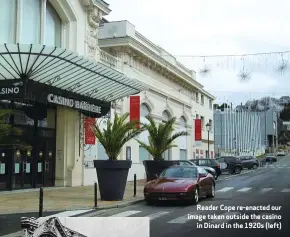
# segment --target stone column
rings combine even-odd
[[[94,4],[92,0],[85,0],[87,1],[80,0],[81,3],[86,12],[87,15],[86,40],[85,42],[87,46],[87,57],[91,60],[95,61],[99,61],[100,59],[100,50],[98,46],[98,34],[99,24],[102,18],[103,12],[95,5]]]

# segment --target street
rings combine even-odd
[[[271,230],[260,229],[261,225],[265,226],[266,222],[274,224],[275,220],[255,220],[256,224],[248,225],[248,229],[245,228],[241,229],[213,229],[197,228],[197,221],[188,218],[188,214],[193,215],[215,214],[220,215],[224,215],[228,211],[207,211],[197,210],[197,206],[185,206],[173,204],[167,204],[152,206],[148,206],[144,203],[119,209],[100,211],[87,216],[107,216],[130,217],[149,217],[151,220],[151,228],[150,232],[152,237],[169,237],[182,236],[187,237],[191,235],[207,237],[213,237],[222,235],[227,236],[237,235],[241,233],[247,234],[248,236],[265,237],[275,234],[279,234],[279,236],[289,236],[290,232],[288,225],[288,221],[290,218],[290,205],[289,201],[290,197],[290,157],[284,157],[278,162],[243,175],[236,176],[232,176],[228,179],[218,181],[216,187],[216,197],[212,200],[202,200],[199,205],[204,206],[208,206],[212,205],[217,206],[224,205],[229,207],[246,206],[281,206],[281,211],[232,211],[232,214],[261,214],[269,216],[273,214],[277,215],[281,215],[282,219],[275,222],[282,222],[282,230],[275,229]],[[251,220],[211,220],[210,223],[216,224],[224,222],[231,223],[235,222],[239,223],[252,222]],[[251,233],[248,233],[250,227],[252,227]]]
[[[121,217],[149,217],[151,221],[151,227],[150,231],[152,237],[169,237],[182,236],[187,237],[192,234],[207,237],[214,237],[222,234],[226,237],[244,233],[249,236],[266,237],[276,233],[282,236],[289,236],[290,232],[289,228],[287,224],[290,217],[290,157],[284,157],[271,165],[267,165],[256,170],[246,170],[242,175],[224,175],[219,178],[216,184],[216,195],[214,199],[209,199],[201,200],[198,205],[183,205],[176,203],[163,203],[152,206],[148,206],[144,203],[142,203],[121,208],[108,209],[100,210],[86,214],[81,213],[77,216],[91,216],[110,217],[114,216]],[[234,220],[230,219],[224,220],[219,219],[199,221],[193,220],[199,215],[220,215],[225,216],[230,214],[226,210],[205,211],[196,209],[208,207],[221,207],[220,205],[227,207],[236,208],[240,206],[281,206],[281,210],[254,211],[240,210],[231,210],[230,215],[234,215],[245,214],[250,215],[254,213],[259,214],[267,215],[268,218],[273,218],[272,214],[277,215],[281,215],[282,219],[280,220],[271,219],[267,220]],[[20,216],[0,215],[0,235],[3,236],[20,230]],[[248,225],[247,230],[245,225],[237,229],[237,225],[232,225],[232,227],[212,229],[201,227],[197,229],[197,223],[208,223],[220,225],[224,222],[230,224],[236,223],[243,224],[252,222],[257,224]],[[265,230],[266,222],[272,224],[273,230]],[[273,222],[282,223],[282,230],[277,230],[277,225]],[[37,216],[36,212],[28,216]],[[45,215],[52,215],[56,213],[45,213]],[[251,227],[252,232],[248,233]]]

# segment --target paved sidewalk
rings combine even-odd
[[[94,208],[94,186],[82,186],[80,187],[66,187],[44,188],[44,204],[43,211],[60,211],[86,209],[90,210]],[[0,193],[0,214],[22,213],[33,212],[38,212],[39,208],[39,189],[34,189],[32,190],[25,190]],[[133,181],[127,182],[126,188],[123,201],[100,201],[100,193],[98,189],[98,207],[103,208],[122,205],[127,203],[143,200],[143,191],[145,180],[138,180],[137,183],[136,193],[136,197],[133,197],[134,192],[134,188]]]

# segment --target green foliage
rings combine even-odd
[[[256,156],[257,159],[262,158],[264,158],[266,154],[263,154]]]
[[[154,160],[163,160],[162,156],[165,151],[173,147],[177,147],[173,143],[178,137],[190,135],[185,131],[181,132],[173,133],[174,131],[174,126],[176,119],[175,117],[169,120],[165,123],[160,123],[158,126],[155,122],[150,116],[148,116],[146,117],[149,122],[148,124],[143,124],[143,128],[144,128],[148,131],[149,135],[148,139],[149,141],[149,145],[148,145],[141,141],[137,140],[141,147],[145,148],[152,156]]]
[[[2,109],[0,111],[0,139],[4,136],[6,136],[11,132],[12,126],[7,123],[6,120],[9,116],[10,116],[11,112],[10,110]]]
[[[26,144],[15,143],[15,139],[11,136],[9,135],[18,135],[18,136],[22,134],[22,130],[18,128],[16,128],[9,124],[7,121],[11,115],[12,115],[13,111],[8,109],[0,109],[0,147],[10,148],[10,149],[14,148],[28,150],[26,149],[31,149],[31,146],[30,146]]]
[[[128,117],[129,117],[129,113],[120,116],[115,113],[115,117],[113,123],[109,120],[107,121],[107,125],[106,129],[101,130],[96,124],[93,129],[96,137],[103,146],[110,160],[117,160],[117,158],[120,153],[122,148],[125,144],[127,142],[141,133],[145,128],[137,128],[138,121],[127,121]]]
[[[224,111],[225,108],[230,108],[230,105],[226,104],[228,103],[224,103],[220,105],[216,104],[213,105],[214,109]]]

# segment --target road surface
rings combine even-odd
[[[185,237],[192,236],[213,237],[243,235],[259,237],[266,237],[275,235],[284,236],[290,236],[290,228],[288,224],[290,217],[290,157],[285,157],[276,163],[243,175],[233,176],[229,179],[217,182],[216,189],[216,196],[214,199],[202,200],[199,204],[200,208],[213,206],[218,208],[222,205],[230,207],[265,206],[270,206],[281,210],[231,210],[230,214],[225,210],[209,211],[197,210],[199,206],[183,206],[174,204],[168,204],[149,206],[142,203],[137,205],[121,208],[101,211],[89,214],[86,216],[107,216],[130,217],[150,217],[150,228],[151,237]],[[206,220],[199,222],[190,218],[208,214],[215,214],[225,218],[228,215],[231,220],[224,219]],[[232,217],[241,216],[243,213],[254,218],[258,216],[265,218],[274,218],[273,213],[277,219],[257,220],[233,220]],[[218,229],[212,229],[200,227],[202,225],[208,225],[211,224],[220,224]],[[221,223],[227,223],[227,228],[221,229]],[[281,230],[277,229],[280,225],[276,223],[281,223]],[[274,229],[266,230],[266,226]],[[199,228],[197,228],[197,223],[200,223]],[[232,224],[230,229],[228,224]],[[242,229],[240,224],[244,224]],[[282,219],[279,219],[280,215]]]

